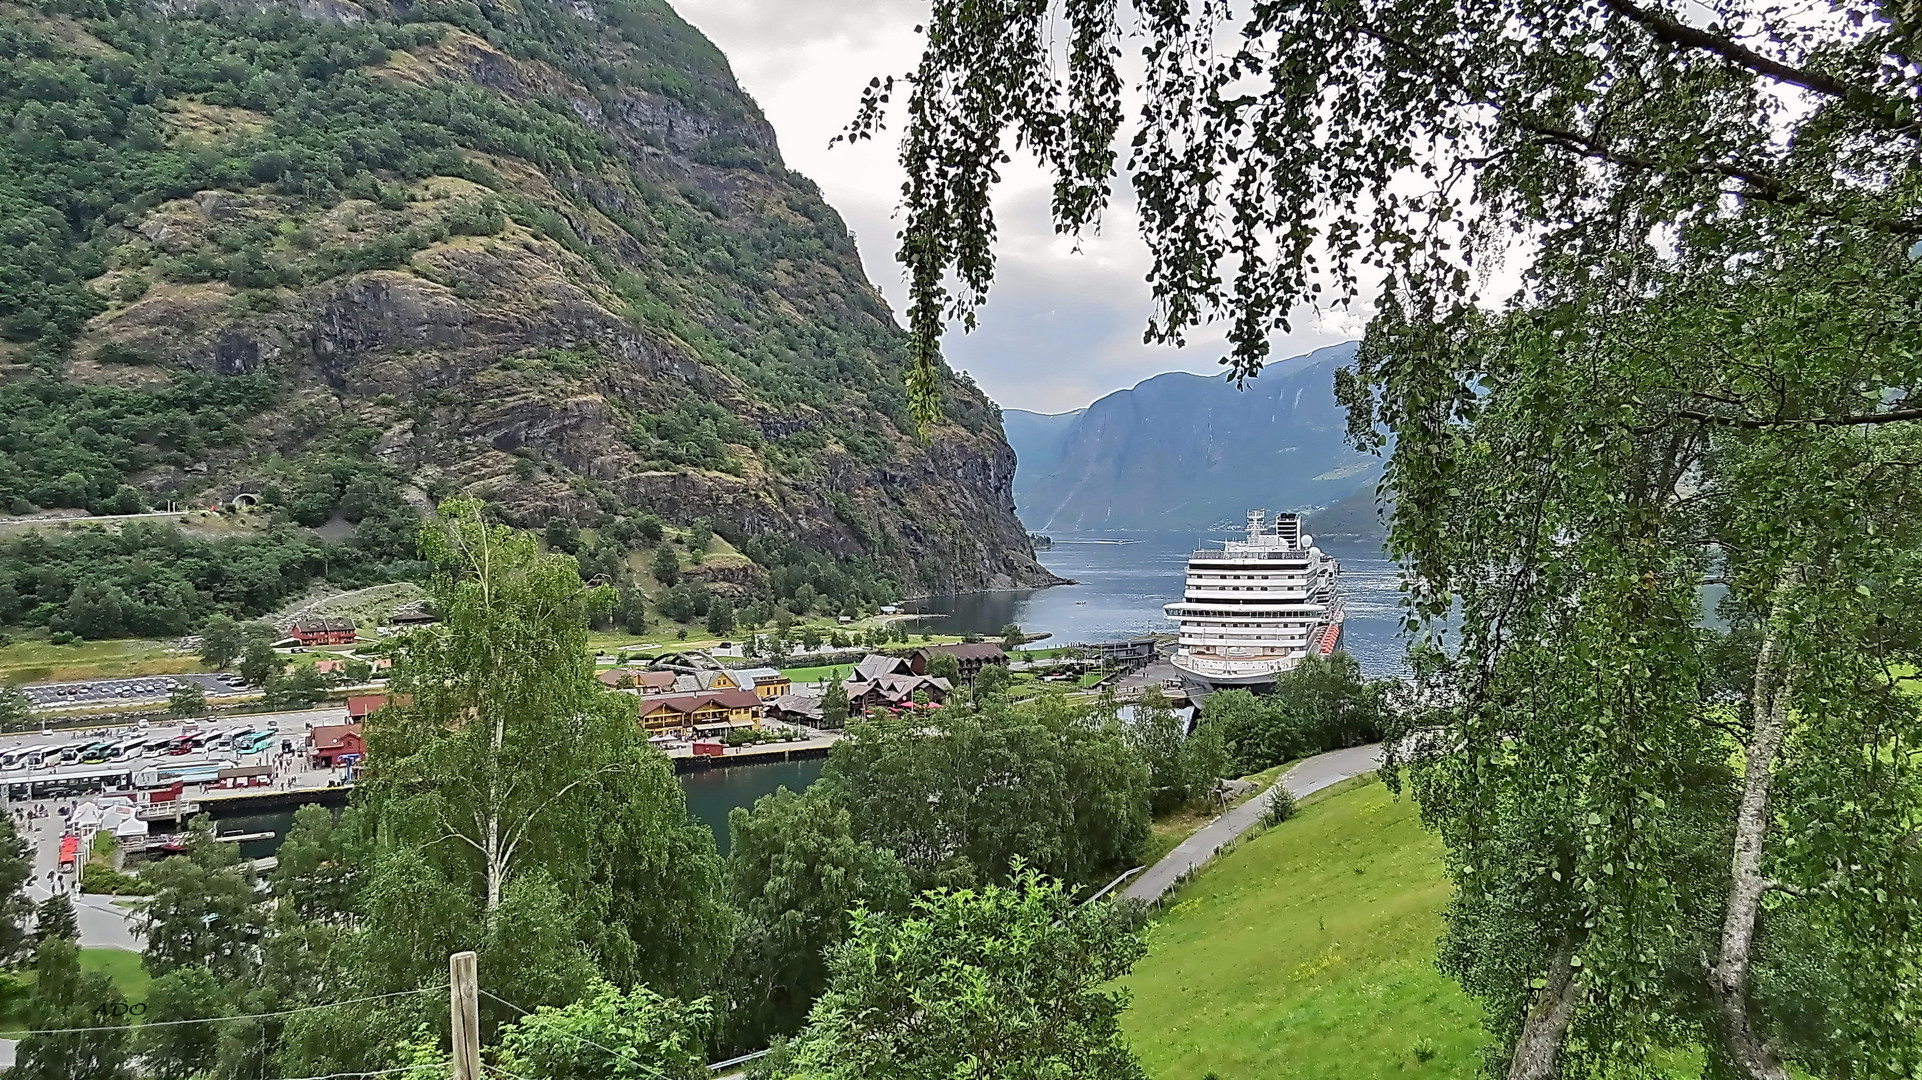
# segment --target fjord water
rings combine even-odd
[[[1036,553],[1048,570],[1078,584],[1033,590],[936,596],[909,602],[906,610],[929,615],[919,626],[936,633],[996,635],[1010,621],[1031,633],[1050,633],[1049,646],[1106,641],[1145,634],[1170,633],[1174,627],[1162,614],[1162,606],[1181,597],[1185,565],[1191,551],[1236,534],[1120,532],[1100,535],[1055,535],[1053,547]],[[1347,613],[1343,645],[1370,675],[1382,676],[1400,673],[1402,657],[1396,569],[1377,545],[1365,542],[1320,539],[1317,544],[1341,562],[1340,588]]]

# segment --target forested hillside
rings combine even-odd
[[[204,505],[256,493],[275,519],[344,540],[356,575],[382,577],[413,555],[407,534],[421,507],[455,493],[483,496],[507,521],[605,526],[651,516],[685,528],[700,521],[743,544],[757,535],[864,568],[856,576],[907,592],[1006,585],[1042,579],[1012,511],[1012,460],[994,407],[965,379],[948,378],[944,416],[917,439],[903,394],[903,335],[863,274],[848,231],[811,182],[784,168],[771,130],[715,48],[658,0],[474,3],[149,4],[135,0],[0,3],[0,105],[10,117],[0,169],[0,513],[130,513],[176,500]],[[62,604],[73,582],[28,581],[1,567],[0,620]]]

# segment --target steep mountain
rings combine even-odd
[[[1021,519],[1036,532],[1202,529],[1240,521],[1246,509],[1329,510],[1328,521],[1310,523],[1318,534],[1377,535],[1372,491],[1381,474],[1379,459],[1355,452],[1345,441],[1346,413],[1333,398],[1333,372],[1355,356],[1352,342],[1271,364],[1241,390],[1221,378],[1182,373],[1166,373],[1112,394],[1077,412],[1052,415],[1004,411],[1004,423],[1019,463],[1014,489]]]
[[[1014,496],[1018,506],[1023,502],[1027,489],[1053,473],[1060,464],[1062,452],[1085,409],[1056,414],[1042,414],[1016,409],[1003,409],[1002,422],[1009,442],[1017,451],[1018,465],[1013,484]]]
[[[0,3],[0,102],[11,128],[0,154],[0,513],[75,507],[106,513],[260,493],[310,525],[341,511],[354,486],[415,504],[461,492],[486,497],[506,519],[535,526],[557,516],[587,527],[647,511],[682,526],[703,519],[732,538],[779,535],[835,558],[860,557],[910,591],[1002,587],[1045,580],[1013,511],[1013,458],[994,408],[967,380],[948,380],[945,419],[917,438],[905,408],[903,334],[864,275],[846,226],[811,182],[784,167],[772,130],[716,48],[659,0],[30,0]]]

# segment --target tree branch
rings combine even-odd
[[[1718,415],[1694,410],[1678,410],[1675,415],[1698,422],[1756,430],[1798,426],[1821,427],[1848,427],[1901,422],[1922,419],[1922,406],[1908,406],[1879,412],[1828,416],[1802,417],[1787,417],[1764,419]]]
[[[1604,7],[1642,27],[1657,39],[1679,48],[1707,52],[1759,76],[1807,90],[1842,102],[1873,119],[1878,125],[1912,134],[1916,125],[1903,119],[1895,104],[1880,94],[1831,75],[1794,66],[1763,55],[1727,37],[1691,27],[1664,13],[1641,7],[1627,0],[1602,0]]]

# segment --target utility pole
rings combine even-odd
[[[480,1068],[476,952],[463,950],[450,956],[451,1030],[454,1080],[483,1080]]]

